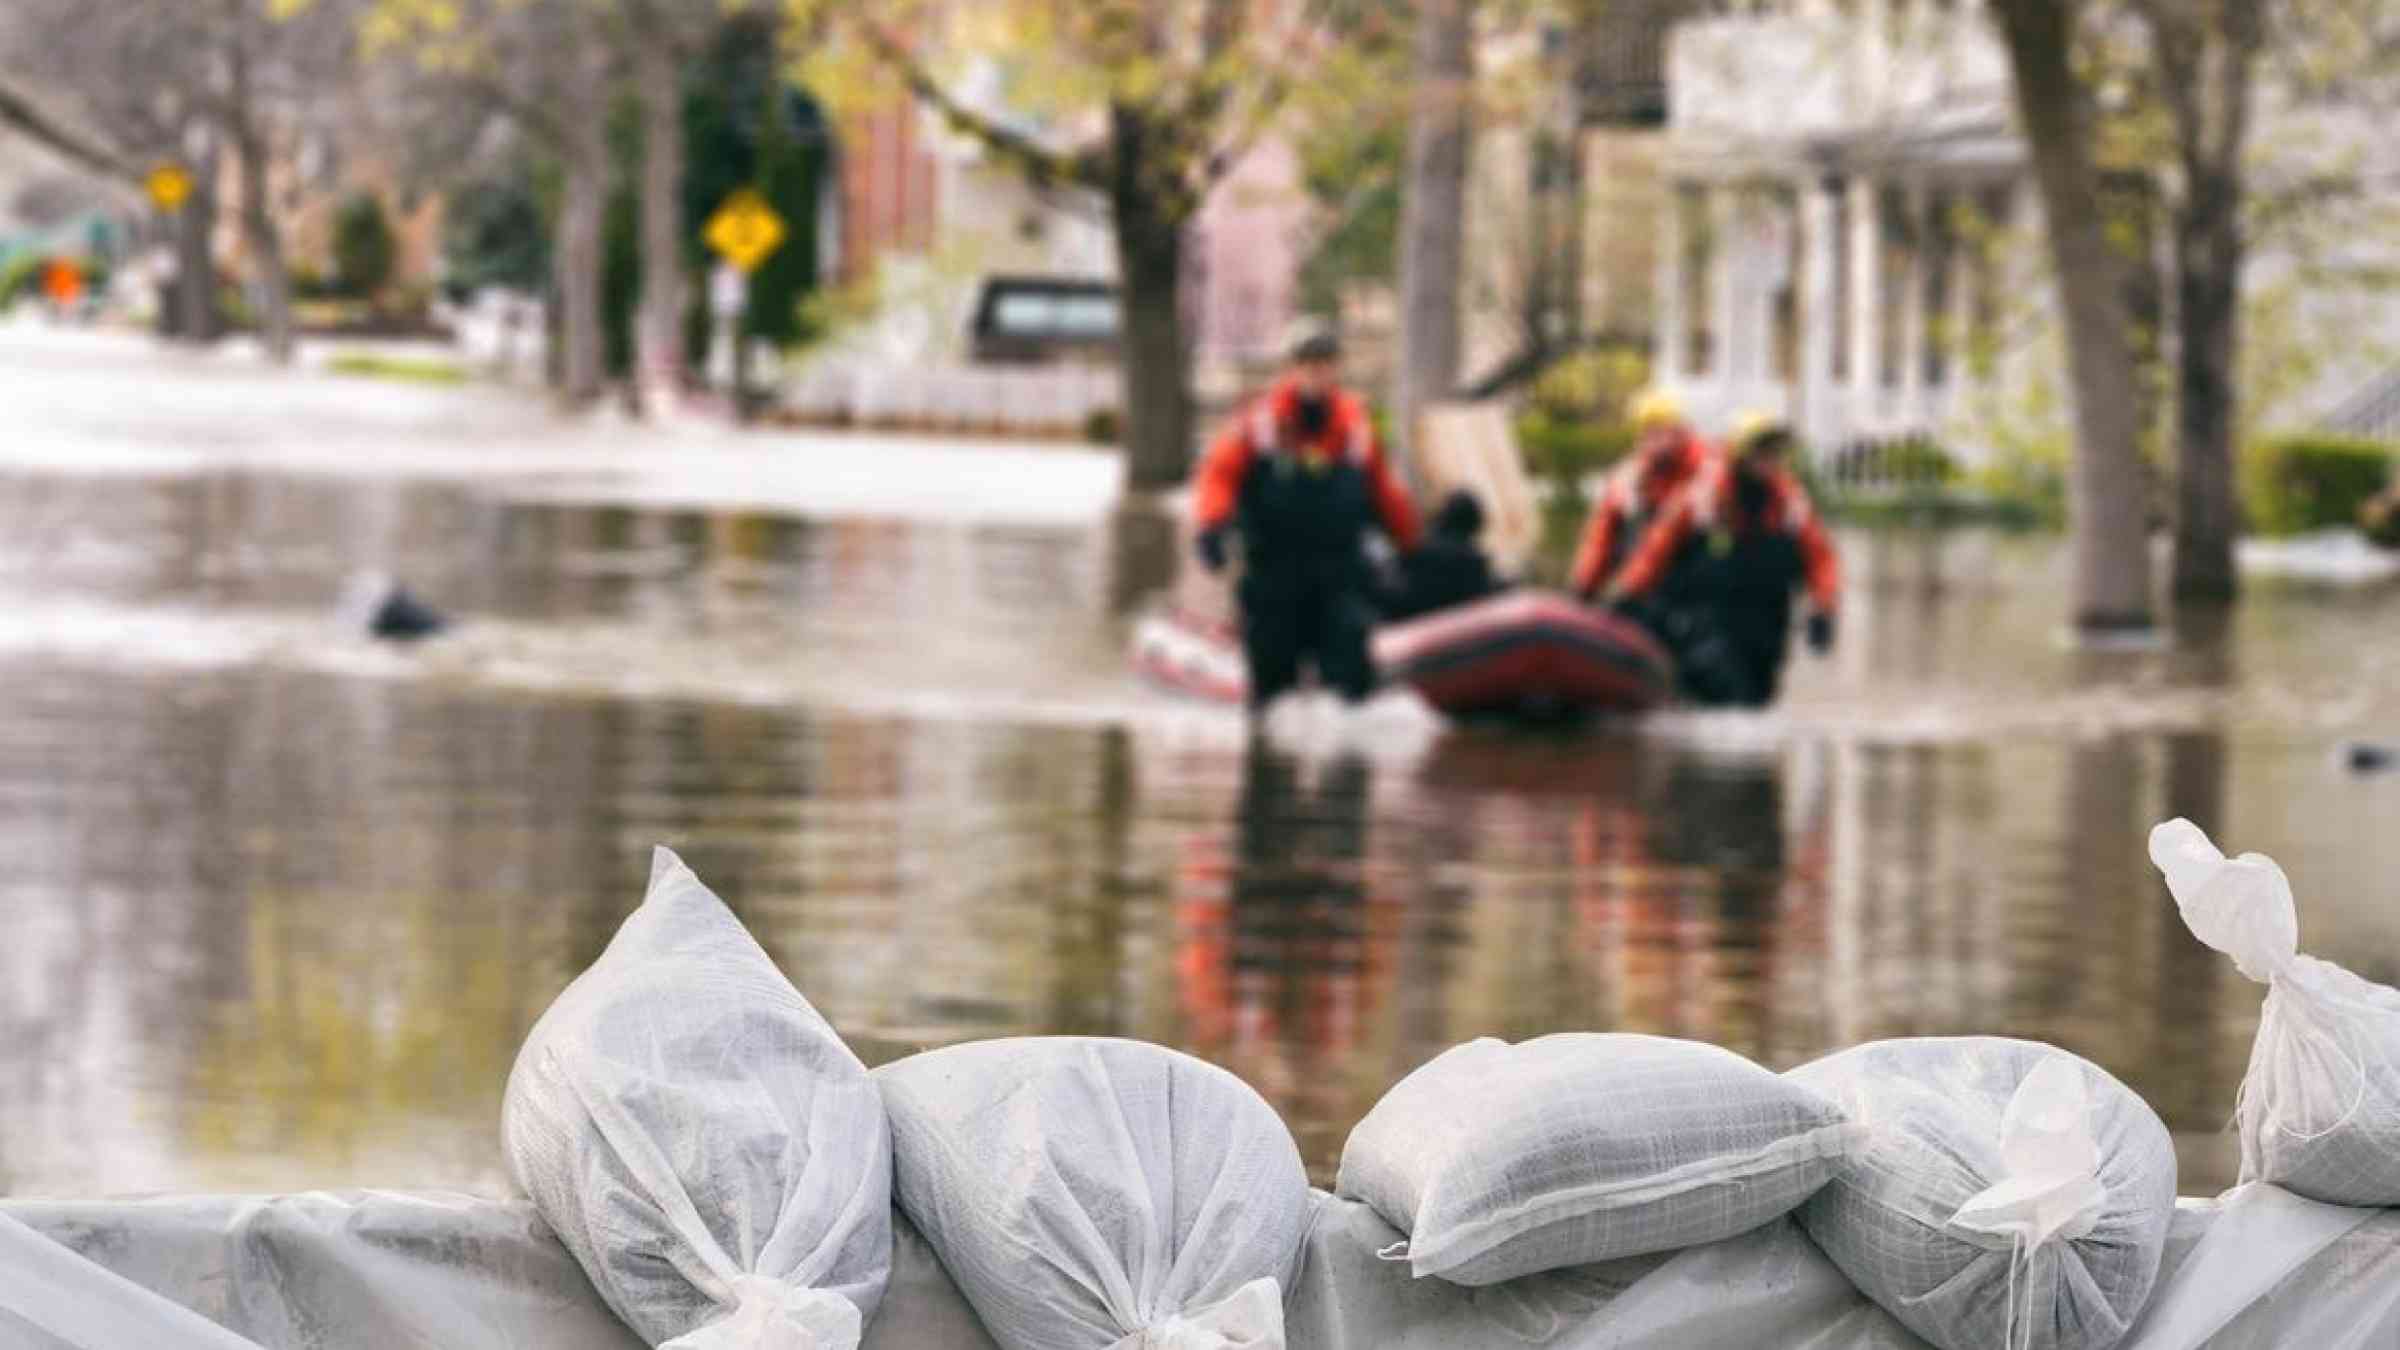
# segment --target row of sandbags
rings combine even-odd
[[[887,1280],[893,1206],[913,1221],[1002,1350],[1283,1345],[1283,1299],[1309,1227],[1309,1190],[1292,1137],[1258,1094],[1224,1071],[1152,1044],[1077,1038],[994,1040],[920,1054],[869,1074],[698,878],[661,850],[647,903],[533,1030],[510,1083],[503,1123],[512,1171],[618,1313],[650,1344],[688,1349],[856,1345]],[[1715,1046],[1639,1036],[1565,1034],[1514,1045],[1482,1040],[1443,1054],[1395,1087],[1350,1136],[1336,1186],[1405,1236],[1378,1254],[1422,1278],[1473,1288],[1721,1242],[1789,1216],[1861,1293],[1939,1350],[2008,1346],[2103,1350],[2121,1340],[2147,1307],[2175,1205],[2175,1155],[2166,1127],[2139,1097],[2099,1068],[2054,1047],[1984,1037],[1864,1045],[1779,1076]],[[2400,1103],[2380,1095],[2372,1043],[2400,996],[2295,955],[2289,886],[2264,858],[2226,859],[2180,821],[2160,829],[2153,851],[2196,932],[2275,984],[2242,1108],[2248,1175],[2339,1205],[2400,1203]]]
[[[1541,1302],[1536,1291],[1608,1289],[1627,1263],[1757,1250],[1815,1272],[1833,1268],[1878,1310],[1864,1334],[1836,1344],[2106,1348],[2123,1339],[2149,1305],[2174,1216],[2174,1151],[2154,1112],[2100,1069],[2052,1047],[1982,1038],[1880,1042],[1778,1076],[1716,1047],[1639,1036],[1571,1035],[1454,1048],[1396,1086],[1348,1141],[1335,1199],[1312,1200],[1290,1135],[1264,1100],[1224,1071],[1160,1047],[1125,1041],[1043,1038],[963,1044],[866,1071],[715,896],[662,849],[645,903],[531,1032],[508,1086],[503,1124],[509,1168],[605,1302],[644,1344],[693,1350],[848,1350],[861,1344],[893,1279],[896,1208],[1001,1350],[1168,1350],[1378,1343],[1285,1324],[1294,1277],[1330,1228],[1383,1227],[1372,1261],[1430,1299],[1360,1292],[1357,1318],[1411,1305],[1476,1318]],[[2363,1021],[2337,1024],[2312,1001],[2330,978],[2252,932],[2284,932],[2254,913],[2281,880],[2262,859],[2222,860],[2187,828],[2163,827],[2154,847],[2196,931],[2277,980],[2244,1108],[2245,1150],[2263,1180],[2299,1180],[2322,1200],[2374,1173],[2391,1103],[2371,1098]],[[2312,1159],[2338,1143],[2339,1175],[2275,1176],[2291,1152],[2250,1132],[2283,1130],[2323,1090],[2308,1074],[2353,1068],[2349,1108],[2305,1119]],[[2348,1047],[2348,1056],[2285,1063],[2270,1049],[2273,1044]],[[1593,1334],[1628,1330],[1612,1311]]]

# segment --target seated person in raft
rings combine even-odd
[[[1761,708],[1775,699],[1788,653],[1794,594],[1805,587],[1810,602],[1805,631],[1811,648],[1822,655],[1833,647],[1839,592],[1838,563],[1830,540],[1799,481],[1785,467],[1794,439],[1787,424],[1755,413],[1740,420],[1727,458],[1709,466],[1671,503],[1608,586],[1606,598],[1651,628],[1675,657],[1683,694],[1698,704]]]
[[[1383,617],[1390,622],[1404,621],[1488,597],[1505,588],[1478,542],[1485,520],[1481,504],[1472,493],[1460,489],[1447,494],[1431,518],[1424,538],[1416,549],[1398,562],[1397,585],[1391,588],[1383,606]]]
[[[1418,543],[1419,523],[1412,503],[1377,442],[1365,400],[1341,385],[1339,338],[1329,326],[1303,319],[1288,341],[1289,364],[1281,379],[1237,413],[1209,449],[1198,471],[1194,495],[1197,554],[1205,567],[1220,572],[1230,561],[1229,534],[1241,540],[1244,570],[1237,592],[1253,712],[1298,686],[1305,668],[1351,703],[1363,701],[1377,684],[1367,640],[1381,592],[1366,554],[1368,536],[1383,534],[1404,558]]]

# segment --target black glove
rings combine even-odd
[[[1225,531],[1222,526],[1201,531],[1195,541],[1195,552],[1202,565],[1212,573],[1222,572],[1228,563],[1228,551]]]
[[[1818,610],[1808,616],[1806,626],[1806,639],[1811,650],[1820,655],[1830,652],[1836,641],[1836,622],[1833,613]]]

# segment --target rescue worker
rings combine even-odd
[[[1648,527],[1684,487],[1718,456],[1692,429],[1679,400],[1666,391],[1653,389],[1637,395],[1628,412],[1638,437],[1633,452],[1610,473],[1587,524],[1571,575],[1574,591],[1587,601],[1598,595],[1639,544]]]
[[[1804,587],[1810,600],[1805,632],[1812,650],[1827,653],[1835,640],[1840,575],[1834,549],[1804,490],[1785,466],[1794,439],[1787,424],[1753,413],[1738,422],[1729,457],[1711,464],[1670,503],[1607,589],[1608,601],[1632,608],[1674,651],[1686,694],[1699,702],[1757,707],[1773,701],[1788,651],[1794,591]]]
[[[1297,327],[1288,348],[1289,368],[1278,381],[1237,414],[1208,451],[1197,478],[1194,506],[1198,556],[1212,572],[1228,564],[1230,533],[1241,535],[1245,568],[1239,592],[1251,707],[1257,711],[1298,684],[1304,666],[1313,666],[1320,680],[1354,703],[1372,693],[1375,677],[1367,645],[1377,587],[1364,545],[1368,532],[1380,530],[1404,556],[1417,544],[1418,522],[1412,502],[1379,448],[1364,400],[1338,384],[1339,344],[1331,328],[1309,322]]]
[[[1400,583],[1384,606],[1384,617],[1394,621],[1410,619],[1484,598],[1503,588],[1478,542],[1485,520],[1482,505],[1472,493],[1461,490],[1448,494],[1435,511],[1419,547],[1401,561]]]

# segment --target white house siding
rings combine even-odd
[[[1660,220],[1654,337],[1659,378],[1685,395],[1703,428],[1722,429],[1743,409],[1787,415],[1819,451],[1920,436],[1938,439],[1970,464],[1989,454],[1990,413],[2054,374],[2048,290],[2039,261],[2039,207],[2012,119],[2007,61],[1980,0],[1787,1],[1679,26],[1669,52],[1668,200]],[[2363,340],[2311,358],[2306,377],[2285,373],[2266,422],[2310,423],[2371,385],[2400,349],[2400,298],[2320,275],[2304,282],[2296,257],[2271,238],[2260,240],[2250,282],[2254,297],[2281,286],[2290,330],[2306,334],[2336,323]],[[2365,109],[2296,110],[2264,101],[2256,133],[2258,146],[2312,145],[2309,164],[2356,163],[2369,187],[2400,188],[2399,157]],[[2388,236],[2365,230],[2310,263],[2391,264]],[[1970,349],[1994,359],[1970,364]]]

